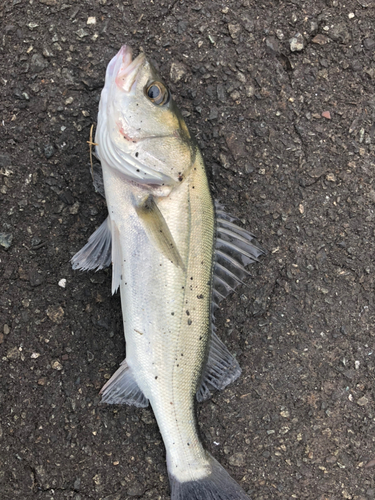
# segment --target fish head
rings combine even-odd
[[[167,186],[171,189],[183,181],[195,160],[196,145],[190,134],[185,122],[168,89],[158,72],[142,52],[133,60],[131,48],[123,46],[110,62],[107,68],[105,86],[102,92],[98,117],[98,125],[95,140],[101,161],[113,168],[117,168],[127,179],[148,186]]]

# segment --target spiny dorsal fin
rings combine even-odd
[[[215,202],[217,231],[215,249],[215,257],[213,277],[213,310],[215,310],[219,302],[233,291],[241,283],[243,283],[243,279],[249,274],[245,267],[249,264],[257,261],[259,256],[264,252],[256,242],[253,234],[234,223],[236,219],[224,211],[222,206]]]

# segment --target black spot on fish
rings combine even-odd
[[[190,277],[191,280],[193,280],[193,277]]]
[[[158,379],[158,376],[155,376],[155,380]]]
[[[192,320],[190,319],[188,319],[188,322],[187,322],[189,326],[192,324]]]
[[[135,157],[138,157],[139,155],[139,153],[137,151],[135,154]]]
[[[171,311],[171,315],[174,315],[176,313],[172,312]]]
[[[202,294],[198,295],[197,296],[198,299],[203,299],[204,297],[204,295]]]
[[[186,313],[189,317],[190,314],[191,313],[187,310],[186,309]]]

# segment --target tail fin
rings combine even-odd
[[[250,498],[231,476],[227,472],[211,455],[208,455],[211,467],[211,474],[198,480],[179,482],[171,473],[169,476],[171,488],[171,500],[250,500]]]

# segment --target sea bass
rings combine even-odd
[[[204,449],[198,435],[194,403],[208,398],[213,388],[222,389],[240,375],[239,365],[216,335],[214,324],[215,307],[247,276],[246,265],[255,261],[262,251],[253,240],[253,235],[236,225],[234,219],[212,200],[203,160],[200,151],[162,78],[142,52],[133,61],[131,49],[124,45],[109,63],[99,106],[97,129],[95,138],[97,155],[101,162],[108,217],[71,261],[75,269],[100,269],[112,263],[112,293],[120,288],[127,357],[101,391],[104,403],[127,404],[143,407],[151,404],[165,445],[172,500],[246,500],[248,496],[217,461]]]

